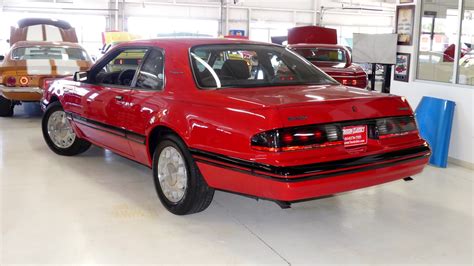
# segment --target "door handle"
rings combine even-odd
[[[115,96],[115,99],[118,101],[123,101],[123,97],[124,98],[122,95],[119,95]]]

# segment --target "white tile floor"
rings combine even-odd
[[[390,263],[413,264],[451,264],[458,263],[473,265],[473,171],[454,166],[444,169],[429,167],[412,182],[399,181],[330,198],[293,205],[293,209],[283,210],[273,203],[258,201],[218,191],[210,208],[199,214],[181,217],[170,214],[161,205],[155,194],[150,169],[98,148],[93,148],[83,155],[76,157],[60,157],[50,151],[43,141],[40,129],[40,118],[20,114],[13,118],[0,118],[0,166],[1,222],[0,264],[90,264],[94,263],[127,264],[187,263],[252,264],[386,264]]]

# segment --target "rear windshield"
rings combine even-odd
[[[338,84],[333,79],[291,51],[282,47],[267,45],[237,44],[225,44],[223,45],[216,45],[198,46],[191,49],[191,61],[197,84],[202,88],[256,87],[261,86],[309,85],[334,84]]]
[[[346,51],[342,49],[334,48],[298,48],[294,49],[294,51],[301,55],[309,61],[326,62],[346,63]]]
[[[24,60],[47,59],[72,60],[89,60],[89,57],[85,50],[79,48],[61,47],[34,46],[30,47],[20,47],[13,50],[12,55],[12,59],[17,60]]]

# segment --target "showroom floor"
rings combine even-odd
[[[181,217],[172,215],[163,208],[155,194],[150,169],[98,148],[93,148],[79,157],[60,157],[49,150],[42,139],[39,115],[31,117],[20,112],[13,118],[0,118],[0,163],[1,221],[0,264],[29,263],[35,264],[98,263],[124,264],[159,263],[234,263],[271,264],[362,263],[366,264],[409,263],[473,264],[473,171],[455,166],[444,169],[429,167],[411,182],[398,181],[372,188],[364,189],[329,198],[294,205],[292,209],[281,210],[275,203],[255,200],[218,191],[210,208],[199,214]]]

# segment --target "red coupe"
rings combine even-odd
[[[350,51],[342,45],[332,44],[293,44],[288,46],[290,48],[318,67],[343,85],[351,86],[365,89],[368,85],[368,81],[367,74],[362,67],[353,63],[352,60]]]
[[[86,72],[77,72],[73,79],[56,80],[45,92],[42,104],[45,111],[42,122],[43,135],[48,146],[57,154],[70,156],[85,152],[92,143],[152,168],[157,192],[162,203],[170,212],[181,215],[198,212],[208,208],[216,189],[274,201],[284,207],[293,202],[311,199],[400,179],[420,173],[428,161],[430,150],[426,142],[419,136],[411,107],[403,97],[376,93],[341,85],[293,52],[281,46],[242,40],[210,39],[161,39],[123,43],[113,48]]]
[[[296,52],[318,67],[343,85],[356,87],[365,89],[368,84],[367,74],[361,66],[357,65],[352,62],[351,52],[345,47],[337,44],[337,30],[318,26],[301,26],[289,29],[288,34],[288,47]]]

